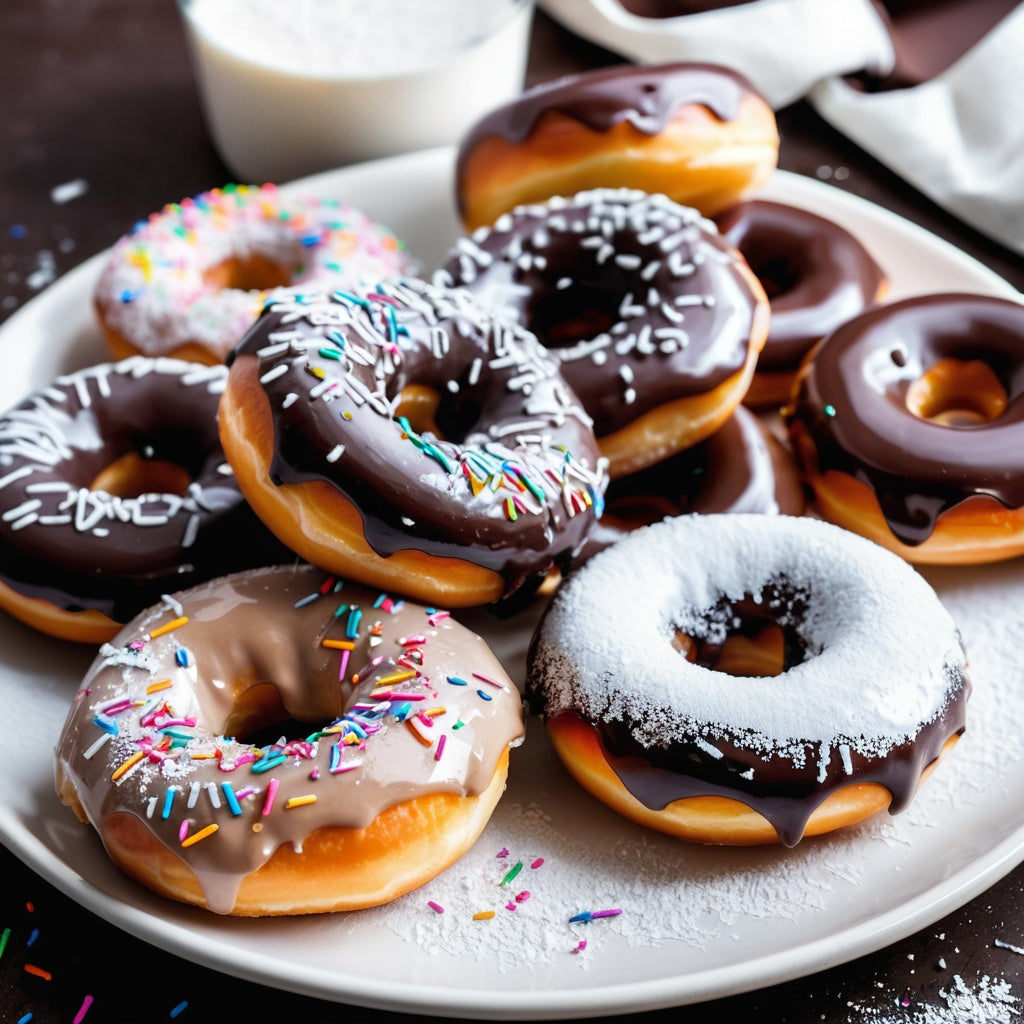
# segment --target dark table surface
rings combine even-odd
[[[233,180],[212,148],[204,128],[173,0],[3,0],[0,17],[0,321],[40,294],[54,279],[108,246],[135,222],[166,203]],[[300,997],[212,971],[154,948],[140,971],[139,942],[74,903],[0,847],[0,1022],[236,1021],[391,1021],[399,1015]],[[686,1020],[698,1024],[732,1018],[803,1024],[998,1022],[1020,1020],[1024,984],[1024,867],[1019,867],[964,907],[897,944],[842,966],[754,993],[685,1008]],[[949,216],[827,126],[803,103],[779,111],[781,168],[833,184],[902,215],[986,263],[1018,288],[1024,288],[1024,261]],[[541,13],[536,20],[528,77],[531,83],[571,70],[617,62],[619,58],[570,36]],[[646,1022],[676,1018],[679,1009],[636,1014]]]

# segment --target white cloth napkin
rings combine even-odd
[[[877,92],[859,90],[844,77],[861,71],[883,76],[893,69],[895,58],[890,32],[870,0],[760,0],[684,16],[654,19],[632,15],[615,0],[540,0],[540,5],[552,17],[578,35],[636,62],[700,61],[724,64],[745,74],[775,109],[805,97],[823,118],[942,207],[1014,251],[1024,253],[1024,5],[1019,5],[955,63],[923,84]]]

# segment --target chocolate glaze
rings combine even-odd
[[[627,189],[596,189],[541,205],[521,207],[455,244],[438,276],[439,281],[468,289],[484,305],[534,332],[561,362],[564,375],[592,419],[600,439],[668,401],[707,392],[741,370],[746,361],[756,316],[765,303],[741,272],[737,255],[719,236],[712,222],[664,197]]]
[[[544,114],[553,112],[575,120],[594,132],[605,132],[621,122],[628,122],[645,134],[657,136],[679,109],[689,105],[705,106],[722,122],[736,118],[743,96],[755,91],[750,82],[738,72],[719,65],[695,63],[656,65],[621,65],[573,74],[534,86],[515,99],[489,112],[466,132],[459,147],[455,167],[457,197],[462,195],[461,183],[469,155],[484,138],[496,136],[518,144],[526,139]]]
[[[884,271],[858,239],[840,225],[817,214],[782,203],[759,199],[745,201],[714,218],[723,237],[740,251],[764,287],[770,301],[771,315],[768,339],[758,359],[758,370],[781,371],[794,370],[807,351],[822,337],[875,302],[886,279]]]
[[[261,380],[273,411],[276,438],[271,470],[275,484],[320,479],[339,489],[360,511],[368,543],[382,556],[410,548],[484,565],[505,575],[508,592],[577,551],[601,510],[606,477],[589,421],[547,352],[525,331],[496,321],[468,296],[413,280],[373,286],[362,295],[301,293],[276,297],[230,359],[258,359]],[[445,439],[418,432],[395,417],[401,390],[412,384],[426,386],[442,396],[436,419]]]
[[[803,494],[791,457],[761,424],[756,415],[739,405],[726,423],[708,439],[639,472],[611,480],[606,491],[604,516],[595,526],[575,562],[576,566],[638,527],[652,523],[668,515],[749,512],[800,515],[804,508]]]
[[[896,815],[910,805],[923,771],[938,757],[948,739],[965,731],[966,690],[958,690],[957,696],[937,718],[924,724],[912,742],[901,743],[882,758],[867,758],[852,751],[849,772],[836,757],[828,763],[824,780],[820,776],[813,743],[807,742],[808,763],[798,772],[788,758],[752,756],[742,739],[717,738],[715,745],[722,758],[709,757],[699,742],[673,744],[658,750],[643,749],[631,735],[629,723],[600,723],[597,730],[607,761],[632,796],[652,810],[662,810],[673,801],[687,797],[718,796],[735,799],[761,814],[775,829],[783,846],[793,847],[803,838],[807,823],[817,807],[836,791],[850,784],[878,783],[892,794],[888,812]]]
[[[97,610],[122,623],[165,593],[229,571],[265,564],[286,556],[283,548],[257,519],[242,496],[219,443],[215,413],[228,375],[225,366],[208,367],[165,358],[134,357],[115,363],[100,364],[61,377],[26,398],[0,419],[0,579],[18,593],[49,602],[67,611]],[[191,479],[186,493],[119,497],[90,489],[91,481],[120,457],[130,453],[179,466]]]
[[[230,913],[242,878],[268,860],[279,846],[291,846],[300,854],[305,836],[324,827],[364,828],[386,808],[427,793],[480,794],[490,782],[500,755],[523,738],[522,697],[484,641],[446,614],[328,577],[310,566],[295,564],[254,570],[211,581],[145,611],[102,648],[83,679],[56,748],[56,788],[66,802],[79,802],[90,823],[100,832],[111,814],[133,814],[196,873],[211,910]],[[264,684],[277,691],[283,721],[259,722],[274,740],[253,743],[237,716],[251,688]],[[430,709],[429,721],[419,722],[426,744],[413,737],[406,719]],[[110,777],[140,750],[148,754],[116,783]],[[181,840],[212,824],[217,832],[190,847]],[[289,798],[309,796],[316,802],[288,809]],[[188,620],[160,636],[159,628],[181,616]],[[353,643],[351,652],[325,645],[324,641]],[[232,810],[225,785],[240,805]]]
[[[814,349],[786,421],[797,452],[812,448],[815,473],[833,470],[849,474],[872,489],[893,534],[907,546],[928,540],[940,515],[973,495],[988,495],[1014,510],[1024,503],[1024,305],[1008,299],[966,294],[940,294],[913,298],[875,308],[840,327]],[[1008,403],[1004,413],[990,423],[944,426],[916,417],[906,407],[906,394],[910,385],[942,358],[982,360],[990,366],[1006,390]]]

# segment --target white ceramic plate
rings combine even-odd
[[[803,843],[794,850],[703,850],[634,827],[582,793],[562,771],[536,722],[513,757],[509,789],[477,847],[437,881],[387,907],[355,914],[255,921],[226,919],[159,899],[123,877],[109,864],[94,834],[78,824],[53,793],[51,755],[70,698],[93,652],[44,638],[4,617],[0,622],[0,683],[4,697],[0,728],[0,840],[69,896],[137,938],[233,975],[330,1000],[413,1013],[496,1019],[528,1019],[597,1016],[709,1000],[812,973],[882,947],[931,923],[984,890],[1024,858],[1024,667],[1014,655],[1024,639],[1024,588],[1017,563],[978,570],[935,571],[928,574],[961,624],[970,651],[975,688],[968,734],[903,816],[883,816],[846,834]],[[894,297],[924,291],[959,290],[1016,295],[1009,285],[953,248],[889,213],[820,183],[779,172],[764,194],[820,211],[856,231],[890,272]],[[457,235],[451,192],[452,151],[437,150],[326,174],[299,184],[360,207],[398,230],[429,269]],[[57,282],[0,328],[0,408],[6,408],[61,370],[105,359],[88,302],[99,264],[98,256]],[[520,678],[532,617],[502,623],[478,613],[468,618],[507,658],[512,676]],[[621,914],[580,925],[568,921],[578,910],[621,909]],[[517,878],[504,881],[517,862],[524,864]],[[494,910],[490,920],[473,920],[480,910]]]

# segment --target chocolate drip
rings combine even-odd
[[[812,448],[818,474],[833,470],[848,474],[872,488],[893,534],[906,545],[917,545],[929,538],[941,514],[975,495],[988,495],[1011,509],[1024,506],[1024,446],[1021,442],[1024,407],[1024,305],[1007,299],[965,294],[941,294],[913,298],[875,308],[838,328],[814,350],[787,421],[797,452]],[[989,366],[1006,390],[1006,410],[991,422],[945,425],[917,417],[906,406],[907,389],[941,359],[980,360]]]
[[[923,726],[915,737],[894,747],[882,758],[867,758],[852,751],[848,770],[836,752],[831,750],[823,781],[819,776],[819,749],[815,743],[806,741],[807,765],[798,771],[787,757],[754,755],[739,741],[716,738],[715,745],[723,757],[710,757],[697,741],[676,743],[655,751],[641,747],[630,735],[628,724],[619,722],[599,725],[598,730],[606,761],[634,797],[652,810],[661,810],[675,800],[692,797],[716,796],[734,799],[763,815],[775,829],[783,846],[794,847],[803,837],[807,822],[817,808],[833,793],[847,785],[869,783],[881,785],[893,795],[888,812],[896,815],[910,805],[923,771],[937,758],[948,739],[965,731],[966,686],[953,697],[942,714]]]

